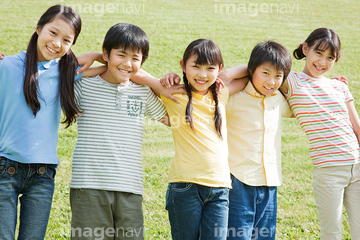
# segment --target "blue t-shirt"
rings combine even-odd
[[[59,63],[58,59],[42,62],[38,62],[38,79],[39,101],[41,106],[35,118],[32,111],[26,102],[23,92],[23,87],[25,72],[26,56],[26,52],[22,51],[18,55],[5,57],[0,63],[0,155],[15,161],[28,164],[35,163],[58,164],[59,160],[57,156],[57,151],[58,131],[61,114],[61,107],[59,93],[59,73],[58,69]],[[82,75],[77,75],[77,81]]]

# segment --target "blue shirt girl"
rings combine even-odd
[[[78,64],[75,56],[70,49],[75,42],[81,30],[81,20],[78,14],[71,8],[59,5],[55,5],[47,10],[39,20],[36,30],[30,40],[26,53],[22,51],[17,55],[4,58],[0,63],[0,224],[1,228],[0,239],[15,239],[18,199],[20,199],[20,222],[18,239],[44,239],[50,212],[54,188],[55,169],[59,161],[56,152],[61,109],[64,110],[65,122],[69,126],[74,120],[76,115],[79,111],[76,104],[74,94],[74,81],[76,69]]]

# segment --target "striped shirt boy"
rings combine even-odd
[[[72,170],[72,176],[70,187],[79,189],[83,188],[112,191],[126,192],[143,195],[143,188],[142,151],[144,116],[155,120],[159,120],[166,114],[166,110],[162,102],[153,92],[148,86],[139,85],[130,81],[128,84],[113,84],[104,80],[99,76],[88,78],[83,78],[75,84],[75,92],[78,103],[82,111],[81,116],[77,119],[78,129],[78,137],[76,146],[73,157]]]

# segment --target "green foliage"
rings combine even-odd
[[[10,55],[18,53],[21,49],[25,50],[30,37],[41,14],[51,5],[58,4],[73,6],[81,15],[83,22],[83,29],[73,50],[78,55],[93,51],[100,51],[105,32],[114,24],[120,22],[128,22],[140,26],[148,34],[150,41],[150,55],[143,68],[155,76],[159,77],[171,71],[181,74],[179,61],[187,44],[198,38],[208,38],[214,40],[222,50],[226,68],[240,64],[246,64],[252,49],[258,42],[271,39],[280,42],[292,52],[309,34],[314,29],[320,27],[328,27],[333,29],[339,34],[342,41],[342,57],[328,75],[335,76],[343,75],[348,78],[350,88],[355,98],[359,98],[359,84],[358,79],[360,67],[357,57],[360,47],[360,19],[359,15],[360,5],[356,0],[339,1],[335,0],[322,1],[300,0],[244,0],[240,1],[228,0],[136,0],[132,1],[118,0],[99,1],[91,0],[1,0],[0,5],[1,12],[0,17],[0,51]],[[295,119],[288,119],[284,121],[283,138],[283,184],[278,191],[278,214],[277,239],[319,239],[319,224],[312,189],[312,166],[309,158],[307,139]],[[144,208],[146,231],[146,239],[171,239],[170,231],[165,204],[165,197],[167,185],[167,175],[174,151],[170,129],[148,120],[145,127],[143,155],[145,192],[144,197]],[[46,239],[70,239],[70,227],[71,213],[69,203],[69,183],[71,175],[71,159],[76,140],[76,125],[68,129],[60,129],[58,151],[61,164],[58,169],[53,206]],[[293,70],[302,71],[304,62],[293,60]],[[346,216],[344,212],[344,239],[350,239]]]

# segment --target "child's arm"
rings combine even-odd
[[[171,127],[171,125],[168,113],[166,113],[162,118],[158,120],[159,122],[169,127]]]
[[[288,95],[288,83],[287,79],[284,79],[284,81],[282,85],[281,85],[279,89],[282,93],[284,96],[284,98],[287,93]]]
[[[219,78],[225,83],[229,90],[229,94],[230,96],[244,89],[249,80],[247,76],[248,76],[247,65],[238,65],[224,70],[219,73],[218,78]]]
[[[247,65],[240,65],[225,69],[219,73],[218,78],[220,78],[225,84],[232,79],[239,79],[248,76]]]
[[[186,92],[183,86],[184,85],[175,85],[170,88],[163,87],[159,80],[142,69],[140,69],[131,80],[136,83],[142,85],[146,85],[150,87],[154,92],[158,96],[162,95],[178,103],[180,103],[178,99],[172,96],[172,94],[180,93],[181,94],[186,94]]]
[[[221,71],[218,76],[219,81],[218,82],[219,87],[221,88],[221,81],[226,84],[229,89],[229,95],[231,95],[244,89],[248,81],[248,78],[246,77],[248,74],[246,65],[240,65]],[[160,79],[160,83],[164,86],[168,88],[179,83],[180,83],[180,78],[177,74],[173,73],[169,73],[164,76],[164,77]]]
[[[173,85],[180,84],[181,80],[181,78],[175,73],[172,72],[165,75],[165,76],[160,79],[160,83],[164,86],[168,88],[171,88]]]
[[[82,66],[77,72],[77,74],[79,74],[89,68],[94,62],[95,61],[99,62],[103,64],[107,64],[106,63],[102,57],[102,54],[97,52],[90,52],[77,57],[77,58],[79,65],[83,65]]]
[[[82,77],[90,77],[99,75],[105,72],[107,68],[105,65],[101,65],[103,66],[97,66],[91,67],[85,70],[84,71]],[[79,69],[78,73],[80,71]]]
[[[359,142],[360,144],[360,122],[358,114],[355,108],[353,100],[352,100],[346,103],[346,105],[348,110],[351,123],[353,127],[354,132],[356,135]]]
[[[106,65],[90,67],[94,62],[95,61],[97,61],[104,64],[106,63],[103,59],[101,53],[95,52],[89,52],[91,53],[84,54],[78,57],[77,58],[78,62],[81,67],[77,72],[76,74],[80,74],[82,71],[83,73],[82,77],[90,77],[98,75],[103,73],[107,70]]]
[[[248,76],[247,65],[237,65],[239,66],[235,66],[228,69],[223,70],[219,73],[218,78],[224,82],[225,84],[232,79],[239,79]],[[163,86],[170,87],[179,83],[181,79],[180,78],[177,74],[173,73],[168,73],[170,74],[165,75],[160,81]]]
[[[226,86],[228,87],[229,91],[229,96],[230,96],[244,89],[246,86],[249,80],[248,77],[245,77],[241,78],[231,79],[231,80],[227,82]]]

